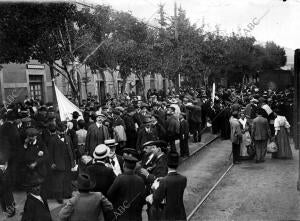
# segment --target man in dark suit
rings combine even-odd
[[[143,149],[151,147],[150,148],[153,155],[153,160],[151,157],[151,153],[150,155],[148,154],[147,160],[144,160],[144,168],[141,169],[141,173],[145,176],[146,180],[146,183],[150,185],[150,187],[156,178],[157,178],[166,176],[168,171],[167,162],[167,157],[165,153],[166,153],[167,149],[167,143],[163,141],[157,140],[159,141],[151,141],[144,144]],[[148,161],[152,161],[150,162],[148,164]]]
[[[50,171],[49,178],[50,184],[48,190],[48,198],[55,198],[59,204],[64,201],[61,199],[70,197],[72,192],[71,187],[71,170],[75,165],[75,159],[72,151],[71,144],[71,139],[68,135],[64,134],[67,126],[60,124],[57,132],[56,129],[56,125],[50,123],[49,130],[51,134],[49,140],[48,144],[49,162],[51,169],[51,173]]]
[[[161,179],[160,179],[158,188],[154,191],[153,196],[153,206],[159,206],[164,199],[166,203],[163,209],[161,220],[186,220],[186,214],[184,205],[183,200],[183,196],[187,183],[187,178],[179,174],[176,170],[178,166],[179,162],[179,156],[177,152],[170,152],[168,155],[168,175]]]
[[[238,119],[238,113],[239,112],[235,111],[232,113],[232,117],[230,119],[231,135],[232,147],[233,163],[235,164],[239,164],[240,162],[240,146],[242,138],[242,132],[241,125]]]
[[[104,125],[103,124],[104,119],[105,121],[105,116],[97,111],[96,114],[96,122],[89,127],[87,132],[86,141],[86,147],[92,157],[96,146],[100,144],[104,144],[104,141],[110,137],[109,134],[108,128]]]
[[[137,175],[134,174],[134,169],[136,165],[137,159],[129,155],[124,155],[124,173],[118,176],[108,191],[107,195],[109,200],[113,203],[114,208],[115,220],[122,220],[127,221],[129,220],[142,221],[142,209],[144,204],[145,194],[145,185],[143,179]]]
[[[190,126],[191,131],[193,134],[194,142],[201,142],[201,125],[202,119],[201,102],[199,101],[194,101],[192,106],[186,106],[186,107],[190,112],[189,116],[190,118],[191,125]]]
[[[94,192],[100,192],[107,196],[107,192],[110,187],[114,181],[116,177],[116,176],[112,168],[108,167],[106,163],[107,163],[108,158],[110,150],[109,149],[105,144],[99,144],[95,149],[93,154],[94,160],[93,164],[92,164],[87,167],[87,172],[90,176],[92,180],[92,181],[96,183],[95,187],[93,189]]]
[[[25,185],[28,189],[27,198],[24,206],[24,210],[21,221],[42,221],[40,220],[46,221],[50,221],[52,220],[50,212],[48,205],[47,200],[41,193],[41,183],[43,183],[43,179],[42,179],[37,176],[33,177],[30,182]]]
[[[6,116],[6,120],[2,126],[1,127],[2,139],[7,141],[8,146],[8,157],[9,155],[8,162],[7,172],[10,180],[10,184],[13,188],[16,185],[18,177],[18,169],[17,171],[18,166],[21,156],[20,157],[20,152],[22,149],[21,138],[17,127],[14,123],[15,118],[16,120],[16,115],[15,111],[11,110],[7,112]]]
[[[73,128],[76,132],[79,128],[78,127],[78,117],[81,115],[76,111],[75,110],[72,114],[72,118],[71,122],[73,123]]]
[[[2,129],[4,125],[0,124],[0,203],[3,211],[6,212],[8,217],[11,217],[15,215],[15,206],[14,197],[12,191],[11,181],[9,172],[7,169],[8,165],[8,161],[10,157],[10,148],[11,148],[10,144],[9,139],[3,137],[3,133]],[[0,113],[0,123],[5,122],[5,118],[3,113]]]
[[[189,155],[189,148],[188,144],[189,134],[189,126],[187,120],[185,119],[186,113],[182,112],[181,113],[179,118],[180,122],[180,153],[181,157],[188,157]]]
[[[127,140],[126,144],[127,148],[135,148],[137,139],[137,133],[133,116],[135,112],[135,110],[133,106],[129,106],[126,111],[126,112],[123,117],[125,124],[125,130],[127,138]]]
[[[37,174],[43,178],[44,179],[46,178],[48,166],[48,151],[46,147],[43,142],[39,139],[37,139],[38,131],[34,128],[28,128],[26,131],[27,138],[25,140],[24,147],[22,152],[23,160],[23,165],[22,165],[24,169],[26,179],[24,179],[24,181],[28,181],[32,175]]]
[[[140,128],[139,129],[137,139],[136,148],[139,153],[141,153],[144,142],[145,143],[149,141],[159,140],[158,139],[158,137],[156,129],[153,127],[152,126],[152,121],[150,117],[146,117],[145,119],[144,117],[143,126]]]
[[[167,108],[169,109],[168,110],[167,115],[168,115],[166,123],[166,127],[167,139],[170,145],[171,151],[176,151],[176,149],[175,140],[178,139],[180,127],[179,121],[177,117],[175,115],[175,108],[171,106]]]
[[[254,142],[255,147],[256,151],[256,163],[260,163],[265,161],[264,158],[266,154],[267,146],[268,139],[271,138],[271,132],[269,126],[268,120],[261,116],[265,113],[263,109],[258,109],[257,113],[257,117],[253,120],[252,133],[251,132],[252,139]]]

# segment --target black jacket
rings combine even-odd
[[[187,183],[187,179],[186,177],[181,175],[176,172],[172,172],[167,175],[167,176],[160,180],[160,184],[157,190],[154,192],[153,197],[153,206],[157,206],[164,200],[162,199],[166,199],[166,204],[163,210],[162,215],[162,220],[186,220],[186,214],[183,202],[183,196]]]
[[[144,204],[145,194],[145,185],[143,179],[137,175],[134,174],[132,170],[131,172],[126,172],[118,176],[108,191],[108,198],[112,203],[114,207],[114,213],[117,220],[123,220],[138,221],[136,220],[142,221],[142,209]]]
[[[90,176],[92,180],[96,182],[96,185],[93,190],[95,192],[100,192],[106,196],[107,196],[107,192],[110,187],[114,181],[116,177],[116,176],[112,169],[108,167],[107,167],[103,164],[105,163],[97,162],[87,167],[87,172]]]
[[[47,202],[47,200],[42,197],[43,203],[39,200],[34,197],[30,194],[28,194],[27,197],[24,207],[24,212],[21,221],[50,221],[52,220],[51,216]]]

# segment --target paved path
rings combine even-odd
[[[202,207],[198,210],[192,220],[253,220],[300,220],[300,192],[297,192],[296,185],[297,184],[299,163],[298,151],[293,150],[294,160],[286,160],[272,159],[269,153],[265,163],[257,164],[250,161],[234,166],[213,193],[209,197]]]

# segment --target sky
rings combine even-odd
[[[273,41],[283,47],[293,49],[300,48],[300,0],[287,0],[284,2],[281,0],[176,0],[177,5],[182,7],[186,12],[186,14],[190,21],[200,26],[205,22],[207,30],[213,30],[217,24],[221,31],[227,34],[240,30],[240,33],[254,36],[258,42]],[[165,10],[168,16],[174,16],[174,6],[175,0],[78,0],[82,2],[93,4],[102,4],[111,5],[115,10],[128,11],[141,20],[150,24],[157,24],[156,20],[158,17],[157,11],[160,3],[165,5]]]

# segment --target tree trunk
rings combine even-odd
[[[53,95],[52,94],[53,98],[53,104],[57,104],[55,89],[55,81],[54,83],[55,78],[53,64],[53,62],[49,62],[50,65],[49,66],[51,78],[52,87],[52,91]]]
[[[126,77],[122,79],[122,93],[126,92],[126,87],[127,77]]]
[[[87,84],[88,82],[88,77],[86,68],[86,64],[85,67],[85,75],[86,81],[85,79],[85,84],[86,98],[88,94]],[[98,99],[99,99],[99,98],[98,97]]]

